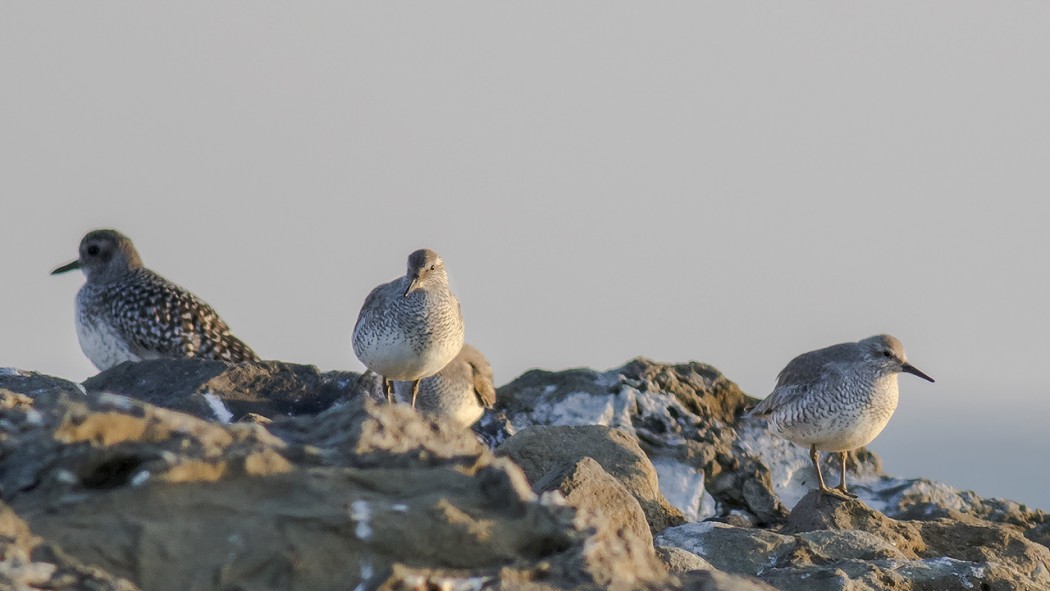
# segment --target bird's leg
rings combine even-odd
[[[382,379],[383,389],[386,395],[388,404],[393,404],[393,388],[392,381],[388,380],[385,376]]]
[[[414,410],[415,407],[416,400],[421,380],[416,379],[413,383],[412,388],[411,405]]]
[[[819,464],[819,455],[815,445],[813,444],[810,451],[810,457],[817,474],[820,492],[827,494],[835,494],[827,487],[823,478]]]
[[[840,452],[841,458],[841,474],[840,485],[835,490],[850,498],[857,498],[858,495],[848,492],[846,484],[846,464],[848,451]]]

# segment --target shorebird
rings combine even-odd
[[[496,396],[492,371],[488,361],[477,349],[468,344],[464,344],[459,354],[446,366],[436,374],[420,381],[416,407],[422,414],[437,420],[445,420],[465,428],[469,427],[481,417],[485,408],[490,408],[494,405]],[[409,382],[396,382],[395,389],[399,395],[405,396]]]
[[[393,381],[412,381],[411,402],[415,408],[420,380],[438,373],[461,351],[464,341],[464,325],[459,303],[449,288],[444,262],[434,251],[423,249],[409,254],[406,274],[390,282],[377,286],[365,299],[353,331],[352,343],[355,354],[365,366],[383,378],[383,388],[388,400],[393,401]]]
[[[83,352],[100,371],[127,361],[163,358],[198,358],[231,362],[254,361],[259,359],[248,346],[231,334],[229,327],[210,306],[190,292],[145,267],[131,240],[115,229],[93,230],[83,237],[79,247],[79,258],[52,271],[52,275],[79,269],[85,273],[86,281],[76,296],[76,331]]]
[[[810,458],[817,473],[820,492],[827,494],[855,497],[846,488],[846,456],[849,451],[870,443],[886,426],[898,403],[898,373],[907,372],[933,383],[932,378],[908,363],[901,342],[891,335],[876,335],[854,343],[844,343],[802,354],[795,358],[780,372],[776,386],[771,394],[746,415],[766,418],[773,432],[797,444],[810,446]],[[827,487],[820,471],[818,450],[841,453],[841,484],[833,489]]]

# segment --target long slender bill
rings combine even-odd
[[[902,371],[915,375],[930,382],[936,382],[933,378],[929,376],[915,367],[908,363],[904,363],[902,366]]]

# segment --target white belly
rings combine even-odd
[[[815,444],[818,450],[834,452],[853,450],[864,446],[873,441],[888,423],[889,415],[882,418],[861,418],[837,429],[830,429],[806,442],[808,444]]]
[[[76,329],[81,349],[91,362],[101,371],[108,369],[126,361],[140,361],[141,357],[131,352],[125,340],[111,325],[99,319],[91,320],[82,318],[80,314],[76,314]]]
[[[387,379],[409,381],[428,377],[441,371],[459,352],[462,347],[462,337],[458,343],[451,340],[433,342],[416,352],[411,343],[395,332],[390,332],[370,341],[359,344],[355,338],[355,353],[368,368]]]

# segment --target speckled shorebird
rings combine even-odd
[[[465,428],[469,427],[481,417],[485,408],[491,408],[495,402],[495,390],[492,371],[488,361],[477,349],[468,344],[464,344],[459,354],[444,368],[436,374],[420,381],[416,408],[423,414],[436,420],[444,420]],[[399,395],[405,397],[410,396],[411,383],[407,382],[396,382],[395,389]]]
[[[78,259],[51,271],[55,275],[80,268],[87,278],[76,297],[76,328],[82,351],[100,371],[127,361],[163,358],[196,358],[237,362],[259,359],[249,347],[232,335],[228,326],[209,305],[188,291],[143,266],[140,257],[129,238],[111,228],[90,231],[80,242]]]
[[[392,381],[412,381],[411,402],[415,406],[420,380],[438,373],[461,351],[464,341],[464,324],[459,303],[449,288],[444,262],[434,251],[424,249],[413,252],[408,258],[407,271],[404,276],[376,287],[366,298],[354,328],[352,342],[355,354],[365,366],[383,378],[383,387],[389,402],[393,400]]]
[[[890,335],[876,335],[855,343],[844,343],[800,355],[792,360],[780,373],[774,391],[747,414],[766,418],[773,432],[797,444],[810,446],[810,458],[816,470],[821,493],[854,497],[846,488],[846,457],[848,452],[870,443],[886,426],[898,403],[898,373],[908,372],[933,383],[932,378],[908,363],[901,341]],[[818,450],[841,453],[841,484],[833,490],[827,487],[820,471]]]

